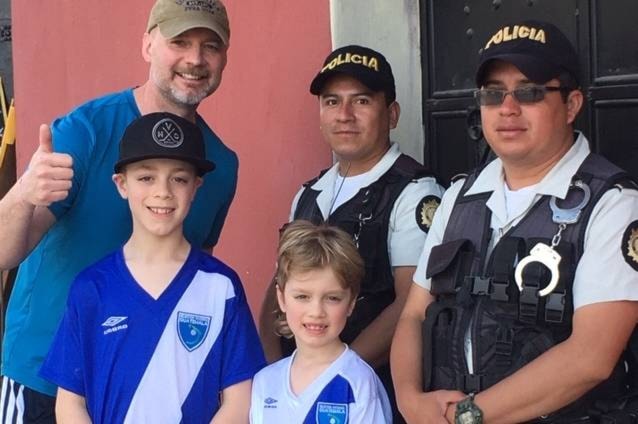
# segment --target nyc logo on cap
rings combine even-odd
[[[331,403],[323,402],[318,402],[316,412],[316,420],[317,424],[343,424],[347,423],[348,415],[348,404]]]
[[[189,352],[191,352],[198,348],[202,344],[206,337],[210,326],[211,317],[209,316],[183,312],[178,312],[177,317],[177,330],[180,341]]]
[[[184,139],[184,135],[182,130],[176,122],[169,118],[164,118],[155,124],[152,131],[152,135],[153,139],[159,146],[167,148],[176,148],[182,145]]]

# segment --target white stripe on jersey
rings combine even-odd
[[[222,328],[226,300],[235,297],[233,283],[223,274],[198,272],[177,304],[170,317],[131,402],[124,422],[128,424],[146,422],[158,423],[163,422],[181,422],[181,408],[202,366]],[[213,312],[207,335],[202,344],[190,353],[178,338],[177,312],[184,312],[209,315]],[[161,408],[149,408],[149,405],[161,405]],[[207,307],[202,312],[202,305]]]

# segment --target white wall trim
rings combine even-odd
[[[391,134],[392,140],[399,143],[403,152],[422,162],[424,141],[422,113],[422,101],[419,2],[415,0],[330,0],[330,7],[332,39],[333,49],[350,44],[360,44],[377,50],[384,54],[392,66],[396,83],[397,99],[401,106],[401,115],[399,125]]]

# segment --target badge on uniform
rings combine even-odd
[[[440,204],[441,198],[431,195],[427,195],[418,204],[415,211],[415,216],[417,224],[422,231],[427,233],[431,227],[434,215],[436,210]]]
[[[318,402],[316,412],[316,424],[343,424],[347,423],[348,413],[348,404],[332,403],[322,402]]]
[[[627,228],[623,236],[621,245],[621,249],[623,256],[625,260],[634,270],[638,271],[638,220],[631,223]]]
[[[201,315],[183,312],[178,312],[177,317],[177,330],[179,338],[184,347],[190,352],[191,352],[198,348],[202,344],[205,339],[209,329],[211,320],[210,316]]]

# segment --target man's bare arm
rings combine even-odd
[[[9,269],[18,265],[35,246],[46,232],[55,223],[55,218],[48,208],[51,203],[67,198],[73,175],[72,158],[67,154],[53,152],[50,128],[46,125],[41,125],[38,148],[31,159],[28,169],[17,182],[0,201],[0,238],[2,242],[0,249],[0,269]]]
[[[509,423],[522,422],[555,411],[577,399],[598,384],[608,378],[625,348],[638,320],[638,302],[626,301],[615,301],[588,305],[577,309],[573,318],[573,332],[569,338],[548,351],[511,376],[478,395],[475,400],[484,413],[484,420],[493,423]]]
[[[357,337],[349,346],[362,357],[367,362],[374,367],[387,363],[389,359],[390,348],[395,329],[406,300],[410,287],[415,269],[412,265],[393,268],[395,294],[395,300],[382,311]]]
[[[425,310],[432,303],[433,299],[428,290],[412,283],[405,306],[398,321],[392,344],[390,359],[393,382],[395,388],[399,410],[408,423],[412,424],[423,423],[434,423],[447,424],[445,413],[450,405],[466,397],[462,392],[441,390],[427,393],[423,392],[422,341],[422,325],[425,315]]]

